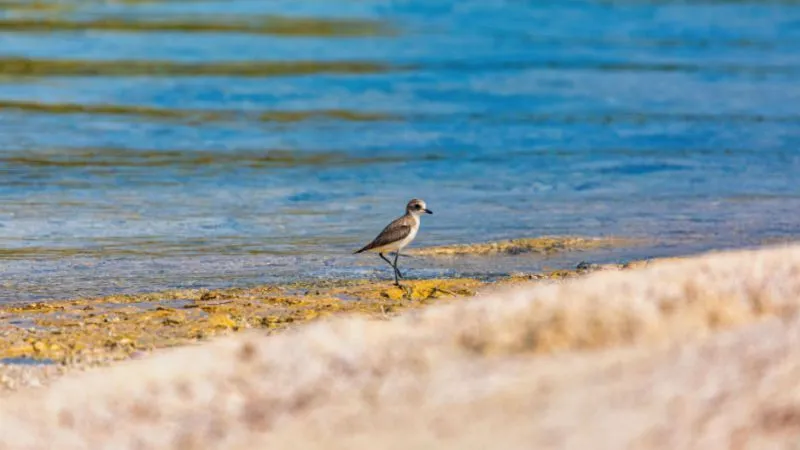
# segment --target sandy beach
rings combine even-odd
[[[378,320],[388,320],[406,311],[468,298],[482,291],[517,285],[531,281],[550,282],[581,276],[593,271],[621,269],[623,264],[583,265],[573,270],[554,270],[542,273],[521,273],[492,278],[461,278],[409,280],[400,288],[386,280],[322,280],[215,290],[195,289],[35,302],[23,302],[0,305],[0,392],[13,390],[30,385],[39,386],[56,376],[70,371],[105,365],[130,358],[140,358],[157,349],[193,344],[216,337],[247,330],[262,330],[269,335],[325,318],[356,315]],[[430,258],[443,257],[445,263],[455,255],[528,254],[532,256],[584,251],[631,244],[621,239],[593,239],[570,237],[547,237],[478,244],[420,248],[412,251],[412,255]]]
[[[153,351],[127,350],[118,344],[104,359],[107,366],[68,371],[59,378],[6,393],[0,412],[4,448],[87,448],[395,448],[668,448],[792,448],[797,439],[796,365],[800,328],[797,321],[800,293],[800,246],[714,254],[539,277],[520,277],[486,286],[473,280],[438,280],[413,283],[394,300],[389,286],[363,283],[326,287],[307,295],[325,297],[337,293],[361,296],[354,309],[303,324],[308,308],[291,306],[275,317],[300,317],[301,324],[257,327],[232,335],[177,342],[167,339]],[[242,298],[268,298],[276,292],[251,291],[211,293],[196,301],[217,302],[231,297],[230,308],[242,308]],[[209,318],[205,329],[226,328],[228,333],[248,320],[228,311],[231,323]],[[171,316],[156,309],[161,325]]]

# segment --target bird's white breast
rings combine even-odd
[[[418,220],[414,227],[412,227],[410,232],[408,236],[399,242],[398,249],[401,249],[410,244],[415,238],[419,229],[419,222]]]

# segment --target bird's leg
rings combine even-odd
[[[401,279],[404,278],[404,277],[397,266],[399,255],[400,257],[400,252],[399,250],[395,253],[394,264],[393,266],[396,272],[396,273]]]
[[[397,275],[397,271],[398,273],[396,266],[389,259],[385,257],[383,253],[379,253],[379,256],[385,261],[393,268],[395,277],[395,284],[399,286],[398,278]]]
[[[385,257],[383,253],[379,253],[379,256],[386,262],[391,266],[394,268],[394,266],[391,261],[387,258]]]

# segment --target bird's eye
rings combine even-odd
[[[416,206],[415,204],[415,209],[422,209],[422,206],[418,204]]]

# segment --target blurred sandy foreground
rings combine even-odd
[[[509,448],[641,449],[800,448],[800,245],[760,251],[710,255],[681,261],[664,261],[639,270],[598,273],[561,284],[524,287],[418,311],[387,322],[350,318],[310,325],[268,339],[259,334],[242,334],[200,345],[157,352],[153,357],[66,376],[47,388],[25,390],[4,398],[0,406],[0,447],[12,449],[163,449],[278,448],[307,449]]]

